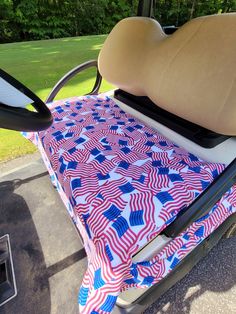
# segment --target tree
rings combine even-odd
[[[109,33],[114,25],[120,20],[126,17],[137,14],[138,0],[37,0],[0,0],[0,42],[8,42],[13,41],[42,39],[84,35]],[[236,0],[157,0],[155,7],[154,14],[158,21],[163,25],[173,25],[180,26],[190,19],[202,15],[213,14],[236,11]]]

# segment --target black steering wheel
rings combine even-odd
[[[53,120],[52,116],[50,111],[42,100],[37,97],[34,93],[17,80],[7,73],[0,68],[0,128],[4,128],[19,131],[25,131],[30,132],[43,130],[47,128],[52,124]],[[30,104],[33,106],[36,111],[31,111],[25,108]]]

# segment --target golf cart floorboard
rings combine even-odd
[[[208,254],[211,249],[217,244],[222,237],[227,231],[236,221],[236,213],[229,217],[207,238],[200,244],[178,264],[174,270],[162,280],[147,290],[136,302],[131,304],[125,308],[121,307],[117,304],[112,312],[115,314],[132,314],[143,313],[146,308],[147,308],[158,299],[166,292],[186,275],[190,272],[193,267],[204,257]]]

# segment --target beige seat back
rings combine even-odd
[[[151,18],[136,17],[124,19],[116,25],[106,40],[99,56],[99,70],[104,78],[116,86],[132,94],[147,96],[159,106],[183,118],[219,133],[229,135],[236,135],[236,13],[202,17],[192,20],[184,25],[171,36],[164,35],[160,24]]]

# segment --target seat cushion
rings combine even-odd
[[[79,301],[82,313],[92,313],[92,310],[106,313],[110,312],[120,291],[132,286],[146,287],[157,282],[176,266],[181,259],[187,254],[235,210],[235,190],[231,190],[215,207],[210,215],[205,217],[194,224],[179,237],[174,240],[151,260],[136,264],[132,262],[132,255],[148,242],[156,236],[210,184],[224,168],[223,164],[208,163],[179,147],[147,125],[120,109],[114,101],[105,95],[96,96],[76,97],[63,101],[57,101],[50,105],[54,119],[53,125],[44,132],[24,134],[40,148],[51,177],[83,238],[88,258],[88,268],[81,288]]]
[[[236,81],[235,77],[236,67],[236,13],[200,17],[192,20],[182,26],[171,36],[165,35],[159,23],[153,19],[142,17],[133,17],[122,20],[116,25],[107,38],[99,55],[99,70],[103,77],[112,84],[130,93],[139,96],[147,96],[160,107],[187,120],[218,133],[228,135],[236,135],[236,108],[235,104],[236,94]]]

